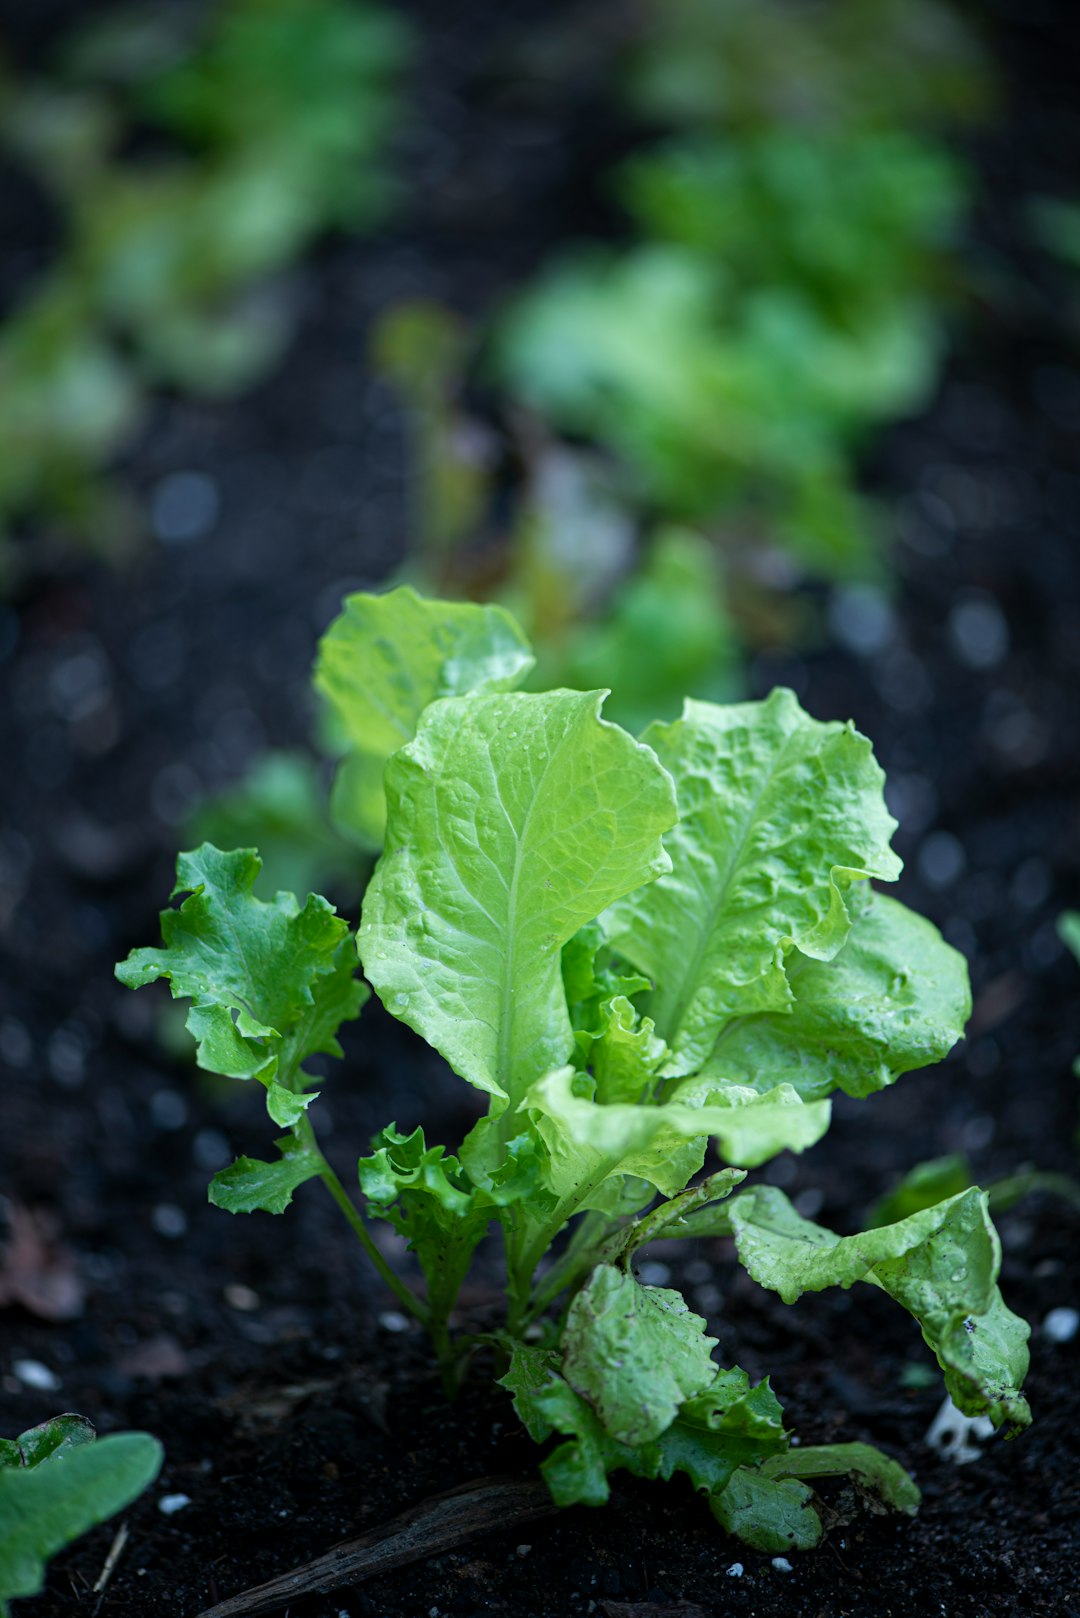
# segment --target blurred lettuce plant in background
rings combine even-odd
[[[275,280],[327,230],[364,231],[382,218],[394,195],[384,151],[398,107],[398,81],[408,56],[408,31],[392,11],[346,0],[218,0],[184,13],[139,9],[98,18],[67,44],[54,83],[9,83],[0,102],[0,127],[13,154],[34,171],[62,214],[63,239],[56,262],[0,332],[0,437],[13,449],[0,466],[0,534],[29,513],[58,521],[66,530],[110,549],[133,524],[122,520],[99,472],[137,426],[150,384],[206,395],[232,394],[253,385],[281,355],[292,333],[296,312],[286,286]]]
[[[940,125],[981,112],[988,92],[978,53],[956,16],[940,8],[827,0],[814,5],[679,2],[647,7],[645,36],[627,64],[628,95],[640,112],[675,131],[627,161],[613,177],[632,235],[624,244],[583,248],[560,259],[512,306],[495,340],[495,368],[519,399],[557,427],[607,447],[622,465],[634,499],[659,513],[706,524],[729,548],[775,546],[811,575],[841,577],[879,572],[873,513],[857,490],[855,456],[873,428],[922,407],[939,376],[947,314],[963,279],[958,259],[969,187],[961,164],[917,124]]]
[[[629,98],[640,114],[660,125],[723,129],[771,124],[798,125],[808,132],[827,128],[863,131],[876,128],[970,123],[990,111],[992,97],[985,53],[959,11],[941,0],[723,0],[641,0],[642,28],[630,51],[626,75]]]

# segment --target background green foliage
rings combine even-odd
[[[267,279],[289,267],[326,229],[366,230],[383,217],[394,195],[382,154],[397,111],[397,81],[407,58],[408,31],[391,11],[349,0],[221,0],[191,14],[134,10],[95,21],[67,47],[55,81],[7,84],[0,96],[0,129],[15,154],[34,169],[60,209],[65,236],[56,262],[0,331],[0,538],[13,521],[33,515],[114,553],[138,526],[118,491],[100,478],[101,468],[123,448],[141,418],[150,385],[227,395],[250,386],[281,356],[293,329],[292,301]],[[145,154],[127,151],[132,126],[144,131]]]

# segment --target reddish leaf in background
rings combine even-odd
[[[83,1311],[84,1289],[76,1270],[72,1253],[58,1242],[53,1222],[47,1214],[34,1212],[18,1204],[7,1203],[7,1238],[0,1250],[0,1307],[19,1305],[45,1321],[62,1321],[77,1318]]]

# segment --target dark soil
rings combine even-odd
[[[391,238],[330,246],[298,280],[303,328],[283,371],[241,407],[163,400],[123,474],[150,496],[167,473],[194,469],[214,480],[218,522],[197,545],[148,552],[124,575],[71,564],[0,613],[7,696],[0,719],[7,813],[0,837],[0,1057],[4,1064],[5,1293],[0,1431],[11,1435],[61,1409],[84,1411],[103,1431],[142,1426],[165,1441],[163,1477],[127,1515],[132,1534],[102,1597],[91,1594],[114,1534],[103,1526],[57,1561],[34,1611],[45,1617],[188,1618],[451,1486],[483,1475],[533,1476],[537,1456],[482,1362],[455,1407],[445,1403],[421,1339],[400,1318],[316,1189],[280,1220],[229,1218],[205,1203],[207,1177],[237,1152],[266,1150],[254,1096],[217,1094],[160,1047],[153,995],[130,996],[111,979],[112,961],[154,937],[181,822],[198,793],[237,778],[262,747],[305,738],[313,645],[345,589],[383,580],[406,553],[406,466],[400,415],[365,367],[366,327],[388,300],[420,291],[480,311],[593,216],[591,174],[626,137],[594,114],[603,63],[544,80],[498,69],[547,9],[432,2],[415,6],[427,40],[418,90],[428,133],[405,142],[414,206]],[[1057,317],[1069,283],[1023,244],[1023,198],[1076,177],[1080,106],[1067,27],[1047,5],[1000,3],[989,18],[1007,85],[1001,120],[976,152],[985,181],[976,250],[999,290],[974,308],[933,409],[889,436],[868,476],[900,504],[893,629],[868,652],[761,653],[752,670],[756,692],[783,678],[818,716],[852,716],[874,739],[901,819],[902,897],[937,921],[970,959],[976,1002],[969,1040],[944,1064],[861,1106],[843,1105],[825,1143],[769,1172],[827,1224],[855,1230],[873,1199],[915,1161],[963,1149],[983,1184],[1026,1163],[1076,1173],[1077,970],[1057,940],[1055,917],[1080,901],[1080,362]],[[1041,1329],[1049,1310],[1079,1304],[1080,1215],[1062,1200],[1037,1195],[1001,1217],[1006,1301],[1034,1322],[1030,1433],[956,1469],[923,1442],[942,1395],[912,1323],[876,1293],[808,1295],[791,1311],[743,1277],[723,1243],[675,1253],[651,1249],[720,1338],[719,1357],[772,1380],[804,1442],[866,1438],[904,1461],[925,1493],[917,1520],[838,1512],[822,1547],[784,1572],[726,1537],[688,1488],[613,1480],[611,1505],[528,1523],[356,1588],[291,1603],[292,1618],[587,1614],[679,1608],[777,1618],[988,1618],[992,1614],[1079,1614],[1080,1335],[1060,1344]],[[471,1096],[396,1023],[369,1006],[328,1082],[320,1132],[344,1177],[372,1131],[391,1117],[453,1142],[467,1124]],[[494,1318],[484,1269],[462,1304],[463,1324]],[[842,640],[858,639],[858,603],[837,597],[831,613]],[[995,657],[972,656],[971,623],[990,624]],[[41,29],[26,23],[27,51],[41,52]]]

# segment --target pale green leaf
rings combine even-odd
[[[157,1440],[144,1433],[124,1433],[58,1450],[42,1463],[31,1467],[0,1468],[0,1601],[39,1594],[44,1584],[45,1564],[57,1551],[134,1500],[152,1481],[160,1469],[164,1452]]]
[[[609,1176],[630,1174],[648,1181],[665,1196],[676,1196],[702,1164],[707,1139],[712,1136],[723,1159],[741,1167],[755,1167],[785,1148],[800,1151],[815,1143],[829,1126],[829,1103],[804,1104],[790,1085],[762,1095],[746,1087],[726,1087],[693,1078],[676,1089],[671,1100],[658,1105],[600,1104],[575,1091],[575,1072],[567,1067],[548,1074],[529,1089],[522,1106],[530,1113],[548,1152],[547,1181],[560,1198],[576,1197],[585,1187],[589,1192],[579,1206],[594,1206],[591,1195]]]
[[[892,1083],[898,1076],[942,1059],[962,1034],[972,1006],[965,958],[944,942],[934,925],[889,897],[869,892],[839,953],[830,961],[819,961],[796,950],[787,956],[786,971],[794,1001],[788,1008],[735,1018],[721,1033],[702,1071],[763,1090],[783,1081],[792,1084],[806,1100],[818,1100],[837,1088],[859,1098]]]
[[[689,1310],[681,1294],[674,1289],[642,1286],[621,1267],[601,1263],[573,1298],[563,1337],[563,1374],[573,1389],[593,1406],[609,1434],[624,1444],[638,1445],[655,1439],[672,1424],[680,1405],[712,1383],[716,1370],[710,1354],[718,1339],[705,1335],[705,1322]]]
[[[893,880],[901,867],[888,845],[895,824],[882,798],[883,777],[867,741],[849,724],[817,722],[804,713],[791,691],[779,689],[763,702],[726,706],[689,701],[679,722],[650,726],[645,737],[676,781],[680,820],[664,840],[672,859],[671,872],[612,907],[605,919],[612,945],[657,986],[642,1006],[674,1053],[670,1071],[680,1075],[698,1070],[729,1018],[790,1007],[793,999],[783,965],[792,947],[821,961],[837,955],[851,925],[844,897],[853,882],[871,876]]]
[[[530,1433],[539,1443],[555,1431],[567,1437],[542,1463],[541,1471],[558,1506],[605,1503],[609,1495],[608,1474],[621,1469],[643,1478],[668,1480],[678,1471],[688,1476],[695,1488],[709,1492],[722,1489],[740,1466],[752,1465],[785,1449],[789,1439],[782,1426],[782,1412],[766,1381],[751,1389],[747,1375],[738,1368],[717,1371],[711,1384],[681,1408],[675,1420],[655,1440],[639,1445],[623,1444],[609,1434],[591,1405],[573,1390],[559,1373],[557,1354],[514,1343],[510,1370],[502,1382],[514,1395],[515,1409]]]
[[[723,1526],[756,1549],[772,1554],[812,1548],[822,1537],[822,1521],[814,1506],[814,1491],[801,1480],[823,1477],[851,1477],[893,1509],[913,1516],[920,1503],[921,1493],[902,1466],[869,1444],[850,1443],[792,1448],[736,1472],[723,1492],[711,1499],[711,1509]]]
[[[773,1479],[760,1468],[739,1468],[721,1493],[713,1496],[709,1503],[713,1514],[726,1530],[754,1549],[771,1554],[810,1549],[819,1543],[823,1531],[821,1519],[813,1508],[813,1489],[793,1478]]]
[[[355,750],[340,760],[335,771],[330,797],[330,813],[334,827],[353,843],[369,853],[377,853],[382,846],[385,834],[386,803],[383,779],[386,760],[384,756]]]
[[[604,1001],[618,996],[631,997],[651,987],[650,980],[638,974],[625,975],[612,968],[604,927],[598,921],[592,921],[577,931],[564,947],[562,954],[562,967],[565,991],[575,1029],[594,1029],[600,1007]]]
[[[133,989],[162,977],[168,980],[173,997],[192,1000],[186,1023],[196,1040],[198,1065],[212,1072],[242,1079],[258,1078],[270,1091],[271,1116],[282,1126],[287,1120],[282,1091],[302,1090],[307,1080],[301,1064],[315,1053],[342,1055],[336,1036],[340,1023],[356,1018],[368,992],[357,976],[347,925],[324,899],[310,894],[302,910],[293,894],[279,893],[266,903],[252,893],[261,864],[254,850],[221,851],[205,844],[178,857],[176,894],[188,894],[179,909],[161,912],[164,949],[137,949],[116,969],[119,980]]]
[[[359,1183],[372,1212],[392,1224],[408,1241],[421,1266],[435,1312],[441,1314],[453,1304],[476,1247],[493,1220],[517,1202],[543,1198],[536,1141],[526,1133],[507,1143],[503,1164],[482,1186],[472,1182],[456,1157],[446,1155],[442,1145],[427,1147],[422,1127],[405,1137],[391,1124],[373,1139],[373,1155],[358,1162]]]
[[[602,1102],[638,1102],[648,1099],[668,1050],[662,1041],[656,1037],[651,1019],[642,1019],[629,999],[623,994],[599,1003],[595,1029],[576,1031],[576,1040],[580,1058],[591,1070],[595,1079],[597,1099]]]
[[[759,1187],[736,1198],[728,1205],[740,1258],[752,1277],[791,1304],[805,1291],[864,1280],[885,1290],[915,1317],[945,1373],[946,1386],[955,1404],[967,1415],[985,1414],[1014,1433],[1029,1423],[1031,1415],[1019,1390],[1027,1370],[1029,1326],[1005,1308],[996,1284],[1001,1248],[986,1209],[986,1193],[974,1188],[898,1222],[844,1239],[800,1216],[778,1188]]]
[[[859,1441],[815,1446],[800,1446],[763,1462],[759,1470],[764,1476],[775,1478],[853,1477],[864,1487],[874,1492],[888,1506],[907,1515],[915,1515],[921,1500],[921,1492],[905,1469],[896,1461],[871,1445]]]
[[[511,616],[502,607],[424,599],[407,585],[380,595],[359,592],[347,598],[342,612],[322,637],[315,674],[315,687],[328,698],[354,750],[345,761],[334,788],[333,807],[337,822],[366,847],[380,848],[386,821],[381,772],[390,755],[413,738],[422,711],[440,698],[514,690],[535,662],[527,642]]]
[[[270,1163],[242,1156],[215,1175],[209,1187],[209,1199],[212,1204],[231,1213],[263,1211],[279,1215],[291,1203],[294,1191],[303,1183],[322,1174],[326,1165],[320,1153],[297,1142],[293,1136],[286,1136],[276,1143],[282,1155],[277,1161]]]
[[[366,895],[358,942],[366,975],[389,1010],[424,1036],[461,1076],[495,1098],[496,1110],[509,1098],[516,1103],[532,1080],[567,1060],[574,1043],[561,976],[561,948],[578,929],[616,898],[670,867],[660,839],[676,815],[672,783],[649,749],[599,718],[602,692],[450,698],[426,709],[415,740],[392,756],[385,773],[389,810],[386,845]]]

